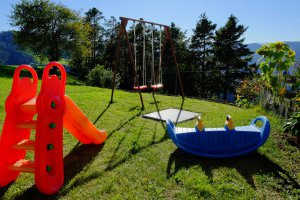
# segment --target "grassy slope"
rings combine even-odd
[[[68,133],[64,135],[65,175],[65,184],[58,194],[48,198],[67,199],[198,199],[227,199],[231,198],[250,199],[287,199],[299,199],[300,195],[299,189],[300,173],[300,154],[298,148],[289,146],[280,133],[280,122],[277,118],[258,109],[243,109],[221,104],[189,99],[184,102],[183,109],[196,112],[201,112],[206,127],[219,127],[223,125],[226,114],[231,114],[237,126],[247,124],[256,116],[263,114],[268,116],[272,125],[271,136],[265,145],[256,152],[242,157],[227,159],[214,159],[200,158],[181,152],[168,137],[163,123],[141,118],[142,114],[167,108],[180,108],[182,98],[156,95],[156,105],[151,94],[144,94],[146,108],[143,112],[140,108],[139,96],[135,93],[129,93],[121,91],[115,91],[115,103],[109,105],[110,95],[110,90],[92,87],[67,86],[66,92],[77,104],[98,128],[107,130],[109,137],[104,145],[81,145]],[[22,174],[16,182],[7,187],[0,189],[0,198],[7,199],[40,199],[45,197],[37,191],[34,185],[34,177],[30,174]],[[5,118],[4,107],[5,99],[11,88],[11,79],[0,77],[0,131]],[[195,120],[178,124],[181,126],[194,127]],[[29,159],[33,154],[28,154]]]

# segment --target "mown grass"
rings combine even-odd
[[[182,105],[183,109],[201,113],[206,127],[219,127],[223,126],[226,114],[230,114],[238,125],[248,124],[253,118],[259,115],[265,115],[270,119],[272,128],[270,137],[264,146],[257,151],[241,157],[226,159],[212,159],[196,157],[180,151],[169,138],[166,132],[164,123],[145,119],[141,117],[143,114],[168,108],[180,108],[182,104],[182,98],[159,95],[144,94],[145,110],[141,108],[138,94],[121,91],[115,91],[115,103],[109,104],[111,90],[93,87],[67,85],[66,92],[99,129],[106,129],[109,135],[104,145],[82,145],[69,133],[64,133],[64,143],[65,183],[63,187],[57,194],[48,197],[41,194],[34,185],[34,178],[32,174],[22,174],[15,182],[4,188],[0,188],[0,198],[5,199],[300,199],[299,183],[300,179],[300,156],[299,149],[288,144],[281,133],[281,120],[275,116],[258,108],[243,109],[227,105],[187,98]],[[12,78],[0,77],[0,128],[2,128],[5,116],[4,107],[4,102],[11,88]],[[179,126],[194,127],[195,120],[179,123]],[[29,159],[33,154],[28,154]]]

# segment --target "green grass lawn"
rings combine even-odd
[[[164,123],[141,118],[143,114],[168,108],[180,108],[182,102],[181,97],[172,97],[155,94],[156,103],[152,94],[143,94],[145,102],[145,110],[141,110],[141,107],[138,94],[119,91],[115,91],[115,103],[109,104],[111,90],[101,88],[81,86],[73,86],[67,85],[66,92],[98,128],[107,130],[109,136],[104,145],[82,145],[70,134],[65,131],[64,142],[65,183],[63,187],[56,195],[48,197],[41,194],[34,185],[34,175],[23,173],[15,182],[4,188],[0,188],[0,199],[101,199],[300,199],[300,193],[299,185],[300,179],[300,156],[299,149],[287,143],[281,131],[281,120],[270,114],[257,108],[243,109],[227,105],[186,98],[182,109],[201,113],[206,127],[222,127],[224,123],[226,114],[231,114],[237,126],[249,124],[252,119],[259,115],[265,115],[270,119],[272,127],[270,137],[264,146],[257,151],[241,157],[226,159],[212,159],[196,157],[180,151],[172,142],[167,135]],[[4,106],[5,100],[10,91],[12,78],[0,77],[0,131],[3,124],[5,116]],[[179,123],[178,126],[194,127],[195,120]],[[28,153],[28,158],[32,158],[32,153]]]

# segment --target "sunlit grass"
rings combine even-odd
[[[300,193],[299,189],[300,173],[299,163],[300,159],[299,149],[288,144],[281,133],[281,120],[259,108],[244,109],[222,104],[186,98],[182,109],[201,113],[206,127],[222,127],[227,113],[232,116],[236,125],[247,125],[256,116],[265,115],[270,119],[272,128],[270,138],[257,152],[237,158],[225,159],[210,159],[196,157],[179,151],[169,138],[165,130],[165,124],[160,122],[145,119],[141,117],[143,114],[168,108],[180,108],[182,103],[181,97],[173,97],[155,94],[156,103],[151,93],[143,94],[146,110],[142,110],[138,94],[116,90],[113,104],[109,104],[111,91],[107,89],[83,86],[73,86],[67,85],[66,94],[72,98],[81,109],[98,128],[107,130],[109,136],[104,145],[82,145],[70,134],[65,132],[64,139],[65,184],[58,194],[50,197],[60,199],[237,199],[299,199]],[[46,198],[35,189],[33,174],[22,174],[16,182],[7,187],[0,190],[0,198],[7,199],[39,199]],[[0,130],[5,119],[4,104],[5,100],[11,88],[11,78],[0,78]],[[194,127],[195,120],[179,123],[178,126]]]

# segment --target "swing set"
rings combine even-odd
[[[115,85],[116,74],[118,69],[117,68],[119,61],[121,42],[122,37],[125,35],[126,42],[129,54],[130,62],[132,67],[134,83],[133,89],[139,92],[142,108],[144,108],[143,98],[142,95],[142,91],[148,89],[147,80],[147,74],[146,51],[146,25],[151,25],[151,68],[150,87],[153,91],[159,89],[163,88],[162,79],[162,62],[164,51],[167,41],[169,41],[171,47],[171,51],[174,61],[180,86],[181,95],[184,100],[184,93],[180,75],[179,69],[171,36],[169,29],[169,26],[152,22],[124,17],[120,17],[121,22],[120,29],[118,36],[118,42],[116,52],[116,57],[115,64],[113,69],[112,88],[111,98],[111,102],[113,102],[113,98]],[[137,47],[136,36],[137,38],[136,29],[136,23],[141,23],[143,28],[143,39],[142,62],[142,66],[139,65],[139,69],[137,69],[137,52],[136,45]],[[154,34],[155,26],[159,26],[159,58],[157,79],[155,73],[155,67],[154,44]],[[133,21],[133,44],[130,43],[128,34],[126,28],[128,21]],[[163,27],[165,34],[164,42],[162,44],[162,27]],[[138,72],[141,76],[141,84],[140,82]]]

